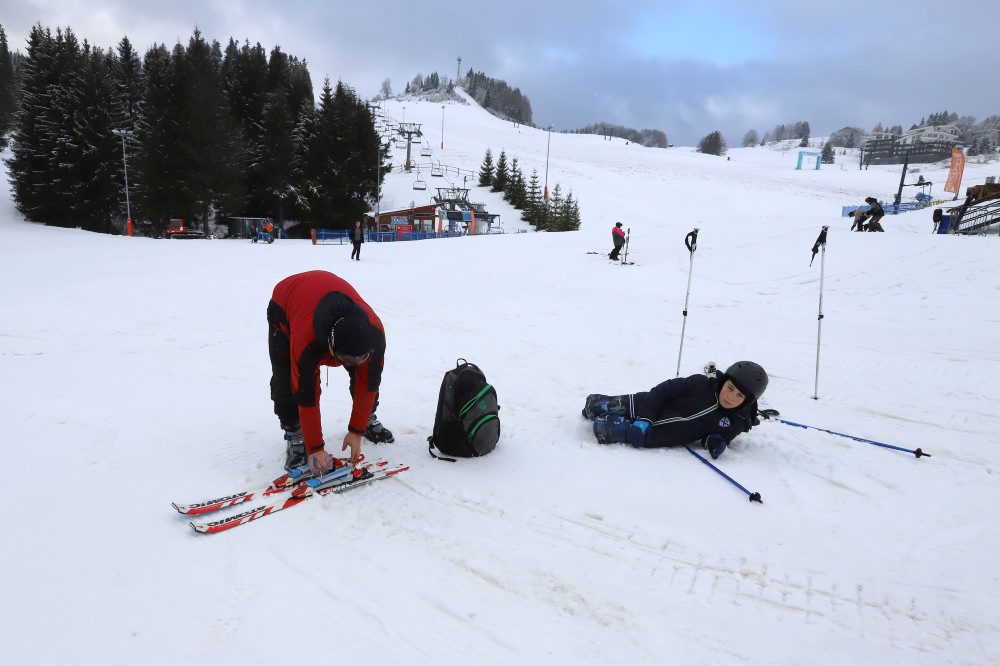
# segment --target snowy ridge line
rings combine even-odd
[[[391,466],[388,460],[379,460],[362,467],[363,475],[356,478],[350,477],[342,482],[315,490],[307,483],[301,483],[293,487],[289,496],[222,519],[200,523],[192,522],[188,523],[196,532],[210,534],[225,531],[294,506],[303,502],[311,497],[343,492],[347,490],[379,480],[389,478],[409,469],[408,465],[397,464]]]

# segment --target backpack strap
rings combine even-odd
[[[456,462],[456,459],[448,457],[442,456],[437,456],[433,451],[434,444],[433,441],[433,435],[428,438],[428,450],[431,456],[439,460],[452,462]]]

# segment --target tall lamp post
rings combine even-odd
[[[112,129],[112,133],[121,138],[122,146],[125,188],[127,211],[127,217],[126,234],[132,237],[132,221],[130,211],[130,202],[128,184],[126,150],[125,137],[131,137],[133,133],[129,130],[119,129]]]
[[[550,145],[552,124],[549,124],[546,129],[548,134],[546,156],[546,167],[545,171],[544,192],[543,196],[546,201],[548,200],[548,180],[549,158],[549,153]]]
[[[441,141],[441,150],[444,150],[444,123],[445,109],[445,105],[442,104],[441,109],[442,107],[442,118]]]

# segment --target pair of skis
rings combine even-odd
[[[217,520],[189,523],[196,532],[210,534],[225,531],[299,504],[314,496],[342,492],[355,487],[391,477],[408,469],[405,465],[393,464],[384,459],[366,462],[356,467],[346,464],[322,476],[313,477],[306,465],[279,477],[266,487],[242,491],[218,498],[190,504],[171,504],[182,515],[199,516],[248,502],[255,499],[269,500],[274,497],[279,497],[246,511]]]

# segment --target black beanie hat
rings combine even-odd
[[[350,356],[362,356],[372,351],[375,343],[375,330],[364,315],[353,315],[340,318],[334,324],[331,330],[329,343],[334,353],[338,353]]]

